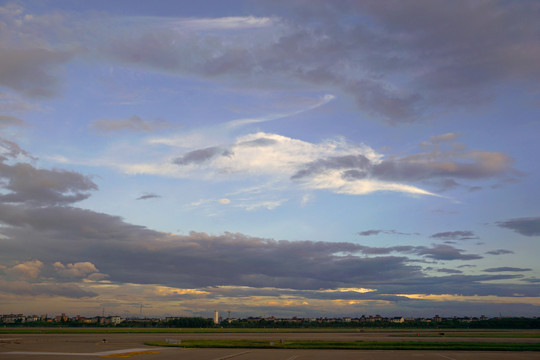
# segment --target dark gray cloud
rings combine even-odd
[[[169,128],[173,126],[172,124],[162,119],[157,119],[153,121],[146,121],[136,115],[133,115],[125,119],[97,120],[93,121],[90,125],[90,128],[102,133],[110,133],[123,131],[142,132],[152,132]]]
[[[254,42],[237,33],[218,34],[214,32],[211,39],[202,33],[174,31],[163,26],[146,26],[137,31],[119,30],[104,47],[105,52],[122,62],[135,65],[223,80],[234,78],[248,86],[264,86],[268,77],[272,77],[272,83],[296,81],[323,88],[335,88],[354,97],[360,109],[392,124],[419,121],[435,107],[473,106],[490,100],[497,83],[510,79],[536,86],[540,77],[538,43],[540,28],[536,20],[540,10],[534,2],[515,2],[510,5],[495,1],[468,3],[440,1],[387,2],[365,1],[341,1],[300,3],[286,7],[269,5],[259,6],[255,13],[264,16],[276,15],[272,29],[279,28],[278,33],[263,29],[249,33],[259,41]],[[391,83],[394,75],[403,76],[401,83]],[[228,41],[234,36],[237,41]]]
[[[442,269],[437,269],[437,272],[452,274],[460,274],[464,273],[460,270],[448,268],[440,268]]]
[[[497,249],[499,250],[494,250],[486,252],[486,254],[493,255],[513,254],[514,254],[514,251],[503,249]]]
[[[407,284],[416,284],[429,293],[448,293],[444,281],[425,276],[418,265],[409,265],[409,258],[405,256],[390,256],[391,252],[408,253],[434,259],[453,260],[471,260],[479,257],[448,246],[421,247],[401,246],[386,248],[374,248],[346,242],[280,241],[250,237],[240,234],[209,235],[204,233],[191,233],[185,236],[166,234],[124,222],[121,218],[71,207],[35,207],[0,204],[0,220],[5,226],[2,231],[5,238],[0,238],[3,250],[0,259],[5,262],[14,259],[38,258],[45,263],[60,262],[64,264],[84,262],[90,262],[112,281],[133,283],[158,284],[188,288],[224,285],[285,288],[300,290],[333,289],[339,287],[367,287],[378,288],[387,284],[399,284],[406,293]],[[460,280],[462,285],[471,283],[471,289],[484,286],[477,282],[488,279],[464,276]],[[499,278],[511,279],[515,277],[495,276]]]
[[[362,155],[351,155],[323,158],[304,164],[291,176],[291,180],[302,180],[332,170],[338,170],[344,180],[351,181],[363,179],[375,179],[385,181],[420,183],[436,188],[440,191],[444,191],[460,187],[469,187],[458,182],[454,179],[474,181],[492,178],[497,178],[516,172],[511,167],[513,160],[504,153],[469,151],[451,142],[454,134],[443,134],[448,138],[443,146],[456,146],[448,150],[441,148],[443,142],[434,137],[437,142],[429,142],[421,144],[425,151],[402,157],[390,157],[379,162],[373,161]]]
[[[59,296],[78,299],[97,296],[98,294],[94,292],[85,290],[74,284],[63,284],[49,283],[39,284],[23,281],[5,281],[0,278],[0,293],[17,295],[22,296],[36,296],[40,295],[53,296]]]
[[[189,152],[184,155],[177,158],[173,160],[173,163],[180,165],[199,164],[218,156],[231,156],[232,154],[229,150],[223,149],[219,147],[207,147],[209,148],[200,149]]]
[[[529,268],[525,268],[507,267],[498,267],[494,268],[489,268],[482,271],[487,272],[518,272],[531,271],[533,270]]]
[[[0,137],[0,160],[5,161],[9,159],[14,159],[18,157],[22,157],[31,159],[36,161],[36,158],[32,156],[27,152],[23,149],[19,147],[19,145],[14,142],[8,140]]]
[[[5,127],[14,126],[22,126],[26,124],[27,123],[23,120],[16,117],[4,115],[0,115],[0,129]]]
[[[382,234],[399,235],[419,235],[418,233],[410,234],[412,233],[407,233],[399,232],[395,230],[386,230],[378,229],[376,230],[374,229],[370,230],[364,231],[358,233],[358,235],[363,236],[369,236]]]
[[[11,48],[8,49],[0,47],[0,86],[5,87],[31,97],[50,97],[56,94],[59,84],[59,80],[56,74],[60,66],[70,60],[76,53],[72,51],[65,51],[49,50],[42,48],[19,49]]]
[[[430,236],[430,238],[432,238],[442,240],[467,240],[476,239],[480,238],[473,233],[475,232],[469,231],[451,231],[449,232],[444,232],[436,233]]]
[[[514,230],[522,235],[527,236],[540,236],[540,217],[531,217],[527,218],[519,218],[502,221],[496,223],[498,226]]]
[[[436,0],[399,2],[353,1],[296,3],[283,6],[266,2],[251,7],[252,15],[267,18],[269,26],[242,31],[222,29],[201,31],[190,29],[178,19],[135,19],[131,21],[120,21],[104,14],[79,16],[75,14],[34,14],[35,21],[15,23],[21,15],[7,12],[3,14],[5,44],[22,43],[20,47],[0,47],[0,85],[29,96],[52,96],[58,86],[58,70],[79,51],[69,49],[77,46],[88,50],[87,54],[143,68],[182,74],[249,87],[282,86],[313,87],[340,91],[353,97],[361,110],[391,124],[419,121],[440,108],[474,106],[490,100],[501,82],[508,80],[536,88],[540,79],[538,41],[540,30],[537,20],[540,10],[537,3],[530,1],[511,2],[488,1],[467,3]]]
[[[487,296],[492,295],[513,297],[516,294],[522,294],[522,296],[539,296],[540,290],[532,285],[525,285],[512,283],[512,280],[522,279],[524,275],[516,274],[500,274],[476,275],[454,274],[456,275],[416,278],[411,278],[404,282],[381,283],[376,287],[380,293],[391,294],[430,294],[454,294],[466,296],[474,296],[472,295]],[[505,281],[505,285],[485,283],[491,281]]]
[[[386,231],[384,230],[369,230],[365,231],[359,232],[357,233],[361,236],[368,236],[377,235]]]
[[[225,285],[253,287],[257,289],[272,287],[294,291],[317,291],[324,289],[359,287],[379,289],[367,294],[332,295],[336,297],[397,300],[392,295],[412,293],[513,296],[517,293],[527,296],[538,296],[540,291],[534,283],[524,285],[488,283],[493,280],[515,280],[522,276],[512,274],[428,276],[405,254],[410,254],[436,260],[473,260],[481,257],[447,245],[423,246],[400,246],[375,248],[347,242],[280,241],[250,237],[240,234],[228,233],[213,235],[193,232],[184,236],[163,233],[127,223],[119,217],[66,206],[33,207],[26,204],[0,204],[0,222],[5,225],[2,229],[0,261],[7,265],[15,259],[38,259],[47,264],[59,262],[63,264],[90,263],[111,281],[120,283],[155,284],[188,288],[201,288]],[[320,295],[331,299],[332,294]]]
[[[320,159],[307,165],[304,169],[300,170],[291,177],[293,179],[299,179],[316,174],[317,174],[329,169],[335,169],[339,170],[344,169],[355,169],[358,173],[350,173],[346,176],[360,177],[364,177],[364,176],[361,170],[368,167],[370,164],[370,160],[362,155],[348,155],[344,156],[331,157],[324,159]]]
[[[451,246],[447,245],[436,245],[431,248],[423,247],[416,247],[414,253],[425,256],[432,259],[439,260],[474,260],[481,259],[482,256],[475,254],[464,254],[463,250],[455,248]]]
[[[9,160],[15,160],[21,157],[27,157],[34,159],[16,144],[0,138],[0,188],[4,191],[0,195],[0,202],[9,203],[27,203],[37,205],[48,205],[67,204],[77,202],[85,199],[89,197],[89,191],[97,190],[97,185],[88,177],[76,172],[56,169],[51,170],[45,169],[39,169],[28,163],[17,162],[12,164],[6,162]]]
[[[144,194],[138,197],[136,200],[145,200],[157,198],[161,198],[161,196],[156,194],[150,193],[146,193],[148,194]]]

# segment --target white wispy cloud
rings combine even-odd
[[[185,18],[174,21],[174,27],[180,30],[188,29],[191,30],[220,30],[243,29],[247,29],[269,27],[273,25],[275,21],[271,18],[267,17],[241,16],[236,16],[234,17],[204,18]]]
[[[171,177],[217,181],[236,181],[240,184],[262,181],[277,184],[283,189],[298,187],[305,189],[326,190],[337,193],[353,195],[362,195],[380,191],[400,192],[418,195],[434,195],[433,193],[412,185],[404,184],[398,182],[382,181],[375,178],[361,179],[347,179],[343,177],[343,169],[330,169],[293,182],[292,177],[304,167],[321,159],[329,158],[360,157],[368,159],[370,163],[376,164],[382,161],[383,156],[366,145],[349,143],[343,138],[330,139],[319,143],[313,143],[272,133],[258,132],[236,137],[231,144],[189,151],[180,156],[170,157],[165,160],[140,163],[117,163],[117,167],[128,174],[148,174]],[[273,209],[281,205],[285,200],[258,199],[256,203],[239,203],[248,210],[263,208]]]
[[[229,122],[227,122],[225,126],[228,128],[232,128],[249,124],[265,122],[284,118],[292,116],[311,110],[315,109],[326,104],[335,98],[335,96],[331,94],[327,94],[322,97],[316,102],[312,105],[306,108],[287,113],[278,114],[274,114],[262,117],[254,118],[249,118],[233,120]]]

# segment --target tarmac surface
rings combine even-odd
[[[147,341],[171,341],[198,339],[250,339],[274,341],[287,340],[337,340],[346,341],[361,340],[412,341],[416,340],[427,341],[469,341],[540,342],[540,338],[483,338],[479,337],[467,338],[435,337],[396,337],[386,333],[229,333],[196,333],[192,334],[180,333],[171,334],[163,333],[153,333],[149,334],[34,334],[0,335],[0,360],[21,360],[107,358],[117,358],[132,357],[143,360],[147,359],[218,360],[232,359],[237,360],[259,359],[264,360],[333,360],[337,359],[374,360],[434,360],[540,360],[540,352],[471,351],[393,350],[306,350],[284,349],[195,349],[176,347],[155,347],[143,345]]]

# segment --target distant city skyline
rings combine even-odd
[[[371,314],[414,317],[445,316],[536,316],[540,314],[540,161],[540,3],[532,1],[355,0],[331,1],[142,1],[0,0],[0,308],[2,313],[34,313],[99,314],[103,309],[124,316],[198,316],[228,311],[239,316],[332,317]]]

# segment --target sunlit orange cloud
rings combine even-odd
[[[335,300],[331,300],[333,306],[337,306],[335,307],[341,306],[341,307],[349,305],[376,306],[383,305],[387,305],[391,304],[391,302],[386,300],[353,300],[333,299]]]
[[[155,286],[154,290],[155,294],[160,296],[175,295],[181,295],[190,294],[203,295],[210,294],[210,292],[197,289],[188,289],[176,288],[164,286]]]
[[[362,288],[336,288],[338,289],[333,289],[321,290],[318,292],[322,292],[326,293],[329,292],[333,293],[338,292],[352,292],[365,293],[370,292],[377,291],[376,289]]]
[[[472,302],[495,303],[515,303],[536,305],[540,305],[540,297],[504,297],[491,295],[489,296],[466,296],[454,294],[443,294],[439,295],[429,294],[400,294],[396,296],[402,296],[411,299],[416,299],[436,301],[451,301]]]

